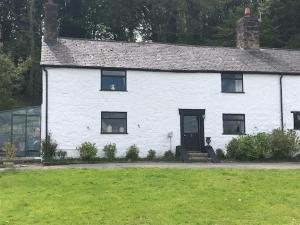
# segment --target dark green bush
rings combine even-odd
[[[48,134],[47,138],[42,141],[42,150],[41,154],[44,161],[48,161],[54,159],[54,158],[56,154],[58,144],[57,146],[57,144],[52,138],[51,134]]]
[[[138,160],[139,156],[139,148],[135,145],[130,146],[127,150],[126,155],[126,159],[129,160],[135,161]]]
[[[66,158],[67,152],[65,151],[59,150],[61,151],[59,151],[56,153],[57,157],[61,160],[64,160]]]
[[[282,131],[281,129],[276,129],[269,133],[259,133],[255,135],[248,135],[240,136],[231,140],[227,146],[227,156],[229,159],[244,160],[251,160],[280,159],[290,159],[294,156],[296,152],[299,152],[300,148],[300,140],[295,131],[293,130]]]
[[[113,161],[115,159],[116,151],[117,151],[116,144],[108,144],[104,146],[103,150],[105,154],[105,156],[108,160]]]
[[[81,159],[86,160],[90,160],[96,158],[97,152],[98,151],[96,147],[96,145],[95,143],[85,142],[81,144],[81,145],[76,148],[79,153]]]
[[[219,148],[220,149],[216,149],[216,155],[219,160],[222,160],[226,158],[226,156],[223,150]]]
[[[164,160],[171,161],[175,160],[175,154],[170,150],[169,150],[165,152],[164,155]]]
[[[151,149],[148,151],[147,159],[150,160],[151,160],[155,159],[156,153],[156,151]]]

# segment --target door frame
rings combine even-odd
[[[181,142],[181,146],[185,147],[184,144],[184,116],[198,116],[200,120],[198,136],[200,145],[199,148],[200,148],[199,151],[204,151],[205,144],[204,127],[205,109],[179,109],[180,119],[180,124]]]

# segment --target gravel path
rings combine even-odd
[[[98,169],[107,168],[184,168],[200,168],[198,169],[205,168],[228,168],[251,169],[300,169],[300,163],[298,162],[271,163],[220,163],[216,164],[210,163],[171,163],[157,162],[159,163],[153,162],[137,162],[135,163],[110,163],[88,164],[78,164],[68,165],[48,166],[44,166],[40,164],[20,165],[17,166],[16,169],[51,169],[74,168],[100,168]],[[0,168],[0,171],[6,169]]]

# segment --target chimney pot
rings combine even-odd
[[[246,9],[245,7],[245,17],[250,17],[251,15],[251,9],[247,7]]]

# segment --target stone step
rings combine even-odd
[[[188,157],[189,156],[191,156],[194,157],[192,156],[199,157],[208,157],[208,153],[196,152],[187,152]]]
[[[189,158],[191,162],[210,162],[211,161],[210,158],[206,157],[192,157],[190,158]]]

